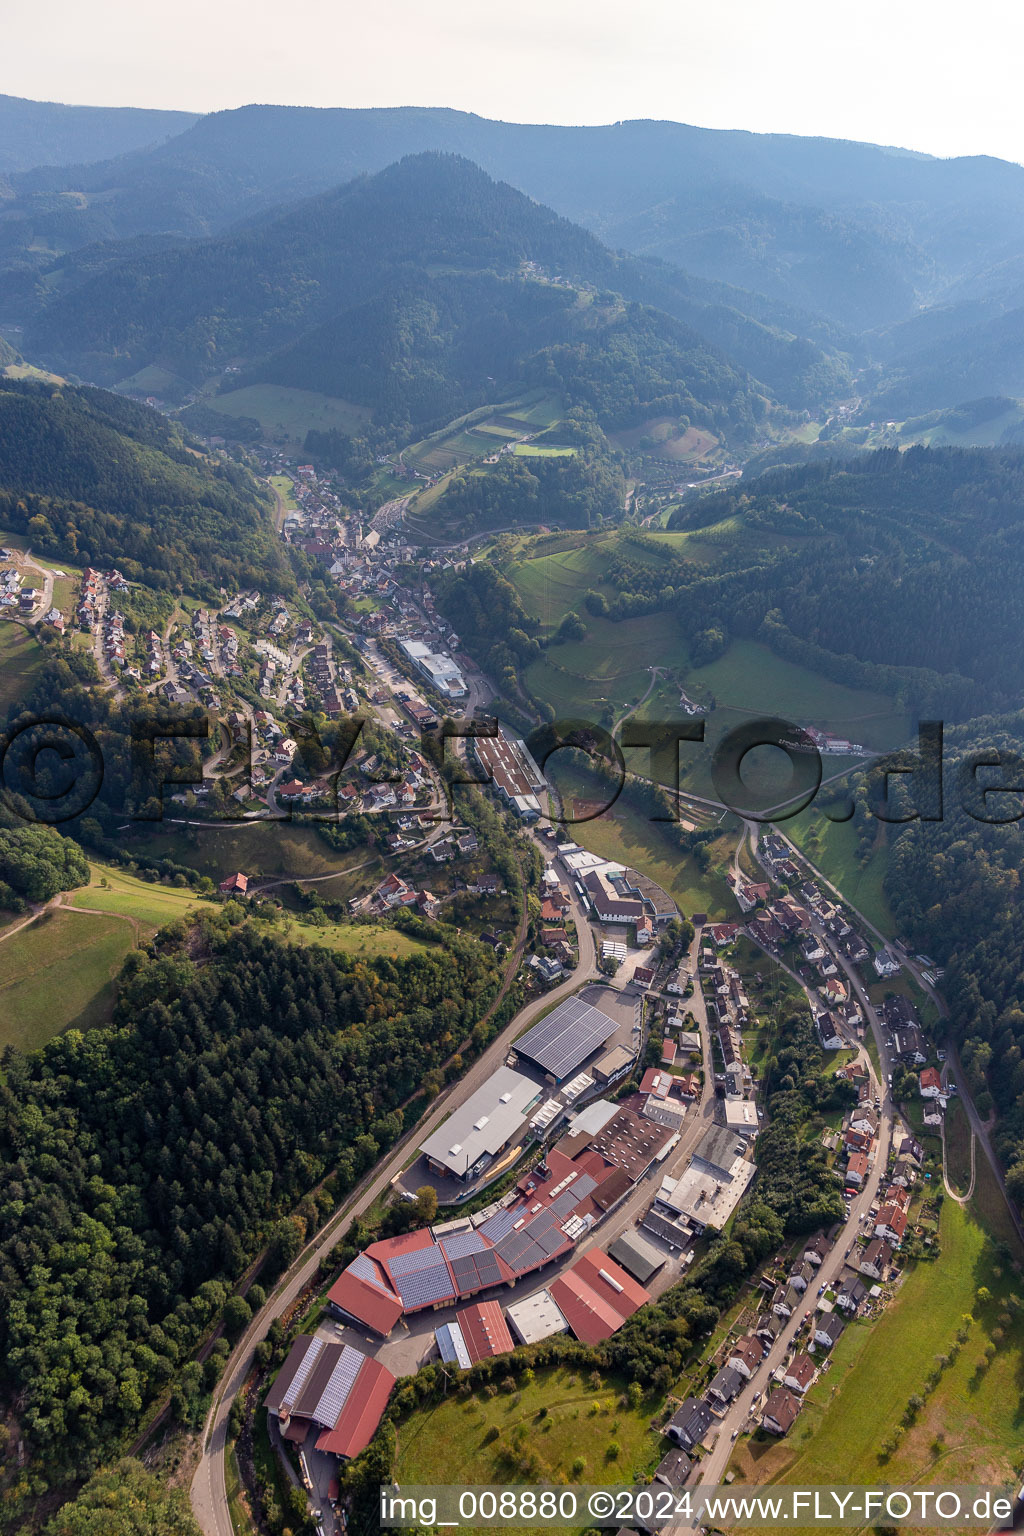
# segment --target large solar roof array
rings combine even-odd
[[[433,1302],[454,1298],[455,1290],[447,1267],[442,1261],[441,1268],[425,1269],[395,1277],[395,1283],[404,1306],[413,1310]]]
[[[297,1368],[285,1396],[285,1401],[292,1403],[297,1401],[306,1382],[309,1378],[322,1351],[326,1346],[324,1341],[314,1338]]]
[[[349,1273],[383,1291],[385,1288],[381,1279],[380,1273],[372,1259],[364,1253],[359,1253],[347,1268]]]
[[[454,1260],[466,1255],[482,1252],[486,1250],[487,1244],[478,1231],[469,1231],[452,1235],[440,1239],[440,1245],[449,1260]]]
[[[494,1251],[487,1249],[476,1253],[465,1255],[452,1261],[452,1269],[459,1291],[463,1294],[500,1283],[503,1276]]]
[[[515,1049],[558,1079],[562,1079],[577,1067],[616,1031],[617,1025],[609,1016],[578,998],[571,998],[560,1005],[516,1042]]]
[[[311,1416],[318,1422],[333,1425],[339,1417],[365,1358],[361,1353],[350,1346],[345,1345]]]
[[[388,1260],[388,1267],[393,1278],[397,1278],[414,1272],[433,1269],[446,1270],[444,1255],[439,1247],[432,1245],[431,1246],[396,1255]]]
[[[562,1221],[589,1195],[597,1188],[597,1182],[590,1174],[581,1174],[568,1189],[556,1197],[548,1208]]]
[[[511,1230],[519,1218],[517,1214],[507,1209],[499,1211],[480,1227],[479,1232],[492,1243],[496,1243]]]
[[[538,1215],[529,1225],[510,1233],[497,1245],[496,1252],[511,1269],[518,1273],[543,1264],[567,1240],[557,1225],[557,1218],[550,1209]]]

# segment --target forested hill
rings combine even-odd
[[[498,986],[495,961],[484,945],[446,932],[427,952],[407,959],[364,962],[319,949],[292,947],[262,936],[228,907],[194,935],[167,936],[156,958],[134,953],[125,964],[114,1025],[85,1034],[72,1029],[29,1057],[8,1053],[0,1067],[0,1377],[6,1396],[15,1398],[29,1461],[0,1474],[0,1500],[11,1513],[13,1481],[36,1492],[87,1472],[136,1432],[145,1409],[173,1377],[186,1419],[202,1394],[202,1370],[186,1362],[249,1261],[269,1243],[272,1275],[292,1260],[306,1237],[406,1128],[401,1105],[427,1081],[437,1093],[449,1058],[479,1022]]]
[[[1024,687],[1024,657],[1018,640],[1024,623],[1024,449],[970,450],[913,448],[901,453],[893,448],[859,459],[774,471],[678,511],[674,526],[710,526],[735,518],[743,534],[724,571],[689,582],[681,595],[680,619],[698,655],[718,654],[733,634],[756,635],[778,652],[842,682],[903,693],[912,709],[962,719],[985,709],[1017,707]]]
[[[207,583],[289,589],[294,580],[279,551],[264,494],[243,467],[202,457],[185,445],[180,429],[153,410],[101,390],[0,379],[0,525],[25,533],[39,552],[85,565],[116,566],[128,577],[158,588],[201,587]]]
[[[249,365],[230,383],[268,381],[321,390],[372,407],[379,423],[396,429],[448,418],[522,381],[547,382],[595,410],[603,425],[628,426],[666,410],[732,433],[748,434],[764,409],[764,389],[683,321],[621,298],[613,283],[625,266],[593,237],[459,158],[423,154],[222,238],[153,254],[103,271],[38,315],[27,343],[33,352],[109,384],[153,361],[196,381],[244,358]]]
[[[894,840],[885,883],[899,932],[948,967],[942,990],[949,1001],[953,1026],[978,1110],[986,1119],[994,1108],[998,1117],[993,1139],[1007,1172],[1007,1187],[1018,1208],[1024,1211],[1024,907],[1021,876],[1024,836],[1020,819],[998,824],[995,818],[1020,816],[1022,802],[1020,793],[965,797],[961,768],[998,752],[1008,764],[1024,758],[1024,713],[984,718],[946,732],[944,744],[946,793],[942,820],[917,820],[891,830]],[[1012,770],[977,774],[978,789],[1001,781],[1021,787],[1021,775]]]
[[[981,293],[1024,229],[1024,173],[1019,166],[984,157],[943,160],[880,146],[819,138],[705,129],[677,122],[635,121],[584,127],[504,123],[448,109],[319,109],[254,105],[208,115],[166,144],[69,175],[37,173],[17,178],[11,220],[43,232],[55,210],[46,200],[55,190],[79,194],[63,211],[61,249],[95,238],[93,219],[106,221],[109,238],[165,232],[194,236],[217,232],[255,211],[324,189],[423,149],[464,155],[617,246],[664,258],[697,273],[824,314],[858,330],[900,321],[961,276]]]
[[[0,94],[0,172],[20,171],[43,166],[79,166],[150,146],[183,132],[197,121],[197,114],[183,111],[82,106],[37,101]]]

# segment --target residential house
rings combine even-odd
[[[866,1245],[860,1257],[859,1269],[876,1281],[883,1281],[893,1258],[893,1252],[889,1245],[880,1238],[875,1238]]]
[[[707,1403],[694,1397],[690,1397],[666,1424],[664,1433],[675,1443],[689,1450],[701,1443],[712,1422],[712,1413]]]
[[[751,1378],[763,1359],[763,1348],[760,1341],[753,1335],[746,1335],[738,1340],[730,1348],[727,1358],[727,1365],[738,1371],[747,1379]]]
[[[842,1321],[835,1313],[820,1315],[814,1321],[814,1341],[822,1348],[831,1349],[842,1334],[844,1325]]]
[[[718,1372],[707,1389],[707,1395],[723,1407],[732,1402],[744,1385],[747,1378],[734,1366],[727,1364]]]
[[[816,1367],[813,1358],[805,1353],[799,1353],[786,1365],[783,1380],[785,1387],[802,1396],[813,1382],[816,1374]]]
[[[827,1050],[833,1050],[840,1049],[843,1045],[843,1039],[839,1029],[839,1023],[835,1014],[830,1010],[823,1010],[815,1016],[815,1024],[822,1047]]]
[[[801,1404],[800,1399],[786,1387],[778,1387],[770,1393],[766,1403],[762,1419],[762,1425],[768,1432],[778,1435],[785,1435],[792,1426],[800,1412]]]
[[[878,1130],[878,1115],[872,1106],[862,1102],[851,1111],[849,1123],[849,1129],[874,1137]]]
[[[919,1073],[919,1093],[922,1098],[937,1098],[942,1092],[942,1087],[940,1075],[937,1069],[933,1067],[926,1067]]]
[[[905,1234],[908,1220],[906,1213],[892,1202],[881,1207],[875,1220],[874,1231],[875,1237],[884,1239],[893,1247],[899,1247]]]
[[[861,1279],[855,1276],[849,1276],[844,1279],[836,1294],[836,1305],[848,1314],[852,1315],[856,1313],[868,1294],[868,1288]]]
[[[866,1154],[861,1152],[854,1152],[849,1156],[845,1172],[845,1181],[848,1186],[860,1188],[867,1177],[869,1169],[869,1160]]]
[[[818,1267],[831,1250],[833,1245],[824,1233],[819,1233],[808,1242],[804,1249],[803,1258],[808,1262]]]

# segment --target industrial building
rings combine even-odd
[[[678,1179],[665,1178],[656,1196],[655,1209],[672,1224],[699,1236],[708,1226],[720,1232],[756,1173],[755,1165],[745,1158],[745,1145],[734,1130],[721,1126],[712,1126],[698,1145],[688,1166]],[[645,1218],[644,1225],[656,1235],[666,1237],[665,1222],[655,1223]]]
[[[546,1288],[521,1301],[517,1302],[506,1308],[506,1315],[512,1331],[523,1344],[531,1344],[554,1334],[568,1332],[568,1321]]]
[[[554,1082],[560,1082],[579,1070],[584,1062],[611,1039],[618,1029],[617,1023],[606,1014],[576,997],[565,1001],[515,1042],[514,1051],[516,1056],[534,1063]]]
[[[468,690],[461,672],[453,660],[442,653],[433,653],[425,643],[419,640],[401,640],[400,647],[414,667],[443,698],[460,701],[466,697]]]
[[[667,1153],[672,1134],[623,1108],[598,1101],[579,1116],[572,1130],[548,1151],[544,1161],[521,1176],[515,1189],[482,1213],[373,1242],[352,1260],[327,1293],[328,1308],[334,1315],[387,1336],[400,1318],[431,1308],[437,1310],[517,1282],[566,1256],[629,1192],[654,1159]]]
[[[609,1254],[642,1285],[647,1285],[651,1279],[665,1264],[667,1256],[644,1238],[635,1228],[628,1228],[609,1247]]]
[[[530,1111],[542,1098],[542,1091],[534,1081],[504,1065],[479,1089],[453,1111],[446,1121],[424,1140],[420,1149],[432,1170],[441,1176],[469,1180],[479,1175],[525,1128]]]
[[[377,1428],[396,1378],[376,1361],[365,1356],[350,1345],[331,1343],[310,1335],[298,1335],[264,1402],[269,1412],[277,1419],[283,1439],[302,1446],[314,1432],[316,1449],[346,1459],[356,1457],[371,1440]]]
[[[504,733],[499,727],[499,733],[494,737],[474,736],[468,740],[477,764],[500,799],[525,822],[534,821],[543,813],[539,795],[546,787],[544,777],[522,739]]]
[[[650,1298],[649,1293],[605,1253],[597,1248],[585,1253],[563,1274],[550,1283],[548,1290],[567,1320],[571,1330],[581,1342],[595,1344],[609,1337]]]

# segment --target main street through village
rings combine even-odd
[[[192,1504],[205,1536],[234,1536],[227,1498],[226,1458],[230,1407],[252,1370],[255,1348],[267,1335],[274,1320],[289,1313],[316,1277],[323,1253],[334,1245],[353,1219],[367,1211],[387,1190],[396,1188],[419,1143],[491,1077],[505,1060],[510,1046],[545,1011],[594,982],[599,973],[595,930],[570,880],[568,893],[579,946],[578,965],[569,977],[521,1009],[462,1076],[436,1099],[420,1123],[373,1169],[291,1265],[233,1350],[213,1398],[204,1432],[201,1458],[191,1488]],[[898,1121],[889,1086],[892,1069],[884,1030],[858,973],[816,919],[813,928],[845,975],[873,1038],[881,1071],[880,1079],[868,1052],[851,1036],[849,1040],[867,1069],[879,1107],[879,1130],[870,1171],[861,1190],[849,1201],[848,1216],[817,1277],[823,1289],[839,1279],[885,1174]],[[504,1305],[546,1284],[590,1247],[610,1244],[642,1215],[662,1177],[680,1174],[715,1116],[711,1034],[699,984],[688,1003],[700,1033],[705,1072],[701,1099],[688,1114],[668,1160],[636,1185],[610,1218],[587,1234],[569,1256],[543,1277],[527,1276],[501,1293]],[[815,1298],[808,1294],[806,1307],[793,1313],[750,1380],[716,1422],[690,1486],[720,1483],[738,1434],[753,1427],[753,1415],[814,1311]],[[398,1377],[415,1371],[433,1353],[433,1333],[441,1317],[429,1310],[402,1321],[397,1337],[382,1341],[356,1327],[328,1321],[319,1324],[323,1337],[354,1344],[365,1354],[372,1354]],[[391,714],[405,680],[375,643],[364,649],[365,658],[387,693],[381,708]],[[946,1070],[957,1081],[971,1126],[998,1178],[1002,1182],[987,1134],[972,1104],[954,1056]],[[886,941],[788,839],[792,859],[839,899],[856,920],[884,945]],[[467,668],[470,695],[467,715],[477,715],[491,692],[483,675]],[[525,917],[504,976],[503,995],[518,970],[525,939]],[[748,839],[753,857],[758,860],[759,824],[747,821],[733,860],[738,877],[740,845]],[[660,1291],[680,1277],[685,1260],[673,1254],[654,1288]],[[315,1490],[327,1536],[337,1528],[326,1501],[326,1485]],[[903,958],[909,971],[943,1010],[945,1005],[908,956]],[[695,976],[703,932],[698,929],[690,949],[689,968]],[[532,833],[543,852],[550,852],[539,833]],[[782,963],[769,955],[765,964]]]

